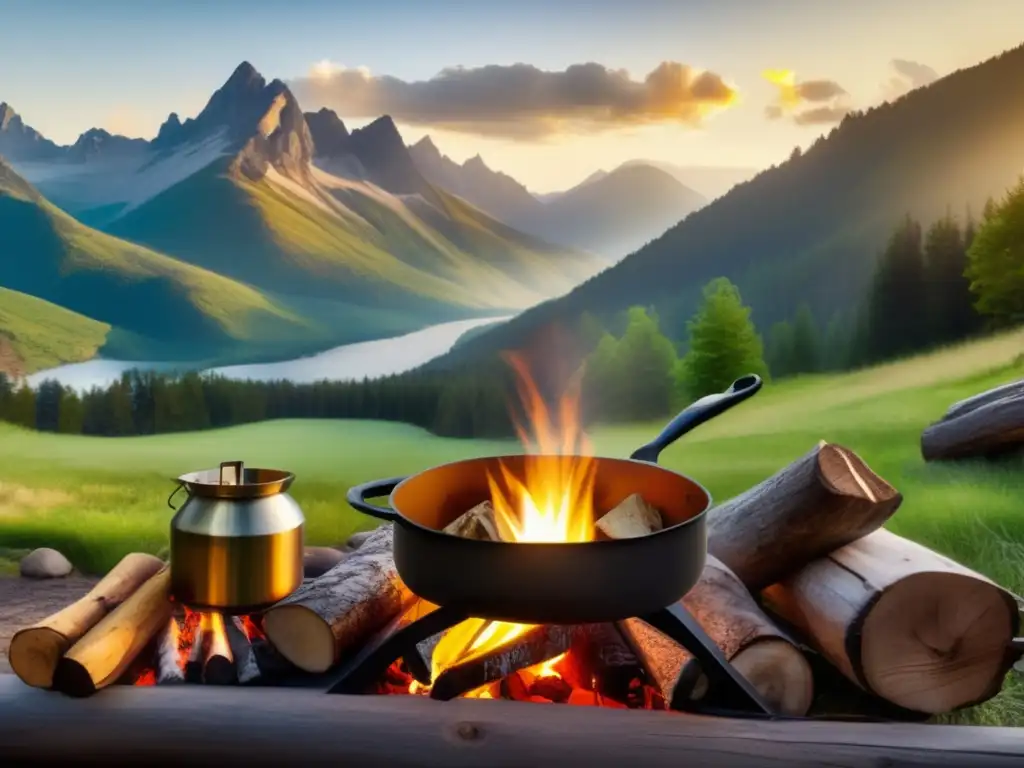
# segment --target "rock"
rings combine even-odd
[[[21,559],[19,566],[21,577],[40,579],[64,577],[71,573],[73,567],[66,557],[56,550],[51,548],[37,548]]]
[[[374,533],[373,529],[368,531],[363,531],[357,532],[351,535],[347,542],[347,546],[351,549],[356,550]]]
[[[347,557],[347,553],[328,547],[321,547],[311,546],[304,549],[304,578],[317,578],[325,573]]]

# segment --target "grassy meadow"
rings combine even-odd
[[[1024,375],[1024,330],[849,374],[807,376],[766,387],[757,397],[702,427],[665,452],[662,463],[702,480],[720,501],[760,481],[824,439],[851,447],[904,494],[904,503],[887,527],[981,571],[1018,594],[1024,593],[1024,474],[1021,463],[924,465],[919,454],[920,430],[957,400]],[[165,504],[177,474],[231,460],[291,470],[298,476],[292,492],[305,511],[309,543],[330,545],[343,542],[351,532],[376,524],[348,508],[343,497],[348,486],[370,479],[412,472],[449,460],[519,450],[510,442],[444,439],[402,424],[359,421],[273,421],[208,432],[124,438],[102,438],[35,433],[0,424],[0,555],[43,545],[59,548],[83,571],[102,573],[129,550],[158,551],[165,546],[171,511]],[[1024,686],[1013,675],[997,700],[956,717],[962,721],[1024,725]],[[661,430],[660,422],[595,428],[591,434],[598,454],[624,456]]]

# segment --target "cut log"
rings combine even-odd
[[[163,562],[153,555],[134,553],[126,556],[93,587],[88,594],[69,606],[31,626],[20,630],[14,634],[9,647],[9,662],[14,672],[28,685],[44,688],[51,687],[55,670],[62,655],[101,620],[134,592],[163,566]]]
[[[491,501],[487,500],[480,503],[461,515],[443,529],[444,532],[452,535],[471,539],[496,541],[500,540],[497,524],[495,520],[495,512]]]
[[[921,452],[925,461],[935,461],[998,456],[1024,447],[1024,394],[1017,394],[983,402],[975,407],[960,411],[958,416],[944,419],[927,427],[921,434]]]
[[[929,549],[881,529],[864,538],[806,566],[800,572],[763,592],[770,607],[807,637],[812,645],[845,675],[866,690],[901,707],[927,713],[942,713],[984,701],[998,693],[1007,672],[1020,655],[1008,645],[1020,627],[1014,596],[982,576]]]
[[[660,512],[648,503],[639,494],[634,493],[622,501],[613,509],[601,517],[595,525],[597,532],[610,539],[623,539],[641,537],[662,529],[663,523]]]
[[[204,657],[202,678],[204,683],[219,685],[233,684],[237,682],[237,676],[234,658],[230,645],[223,616],[218,612],[204,614],[207,632],[205,633],[209,640],[204,650]]]
[[[138,655],[169,622],[172,615],[172,604],[170,600],[170,570],[165,565],[132,594],[76,642],[59,662],[53,677],[53,687],[71,696],[87,696],[112,683],[125,671]]]
[[[813,698],[813,674],[806,657],[786,635],[768,618],[733,572],[713,556],[709,556],[699,582],[687,593],[682,602],[736,670],[748,680],[775,713],[796,716],[806,715]],[[665,699],[671,701],[674,696],[681,696],[698,703],[708,693],[708,682],[698,663],[689,652],[639,619],[631,619],[621,623],[623,631],[643,661]]]
[[[1004,398],[1024,396],[1024,378],[989,390],[957,402],[950,406],[942,420],[950,420],[956,418],[987,404]]]
[[[431,687],[430,698],[447,701],[493,682],[501,680],[513,672],[547,661],[567,651],[570,647],[574,630],[571,626],[554,625],[530,626],[511,641],[491,650],[476,652],[440,669]],[[492,622],[475,619],[468,621],[483,621],[489,628]],[[458,626],[448,632],[457,631]]]
[[[708,514],[708,551],[734,572],[749,589],[756,592],[795,572],[804,565],[881,527],[899,507],[902,497],[896,489],[875,473],[852,450],[823,441],[810,452],[744,493],[710,510]]]
[[[201,614],[193,612],[191,616],[192,620],[192,630],[187,650],[187,655],[184,667],[185,680],[190,683],[202,683],[203,669],[206,654],[206,650],[209,640],[207,636],[206,627]]]
[[[351,556],[317,579],[303,585],[294,593],[272,607],[264,614],[263,627],[268,639],[281,655],[297,667],[310,673],[322,673],[335,665],[343,653],[359,645],[412,603],[415,598],[398,576],[393,557],[393,526],[386,525],[381,527]]]

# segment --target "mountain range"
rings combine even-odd
[[[478,154],[461,164],[442,154],[428,135],[409,148],[416,167],[428,181],[452,192],[504,222],[549,241],[598,253],[613,261],[631,253],[707,203],[707,198],[681,183],[672,173],[645,162],[626,163],[610,172],[599,171],[577,186],[555,195],[536,196],[512,176],[490,169]]]
[[[686,322],[696,309],[703,285],[721,275],[737,284],[757,326],[764,331],[774,322],[791,318],[800,303],[807,301],[821,326],[842,312],[849,322],[863,298],[881,250],[896,225],[908,214],[928,224],[949,211],[963,219],[970,210],[979,214],[987,198],[1002,196],[1024,170],[1024,87],[1024,45],[866,111],[853,112],[806,151],[795,150],[787,161],[761,172],[667,230],[662,236],[568,293],[466,341],[433,365],[440,368],[492,356],[496,350],[527,346],[534,334],[554,323],[573,324],[585,311],[610,320],[632,305],[654,306],[663,329],[675,338],[685,338]]]
[[[508,225],[423,177],[389,116],[350,133],[331,113],[304,114],[287,86],[277,79],[268,83],[249,63],[242,63],[195,118],[168,117],[153,140],[130,139],[93,128],[69,146],[59,146],[25,124],[8,104],[0,104],[0,191],[0,229],[6,238],[0,257],[0,286],[41,301],[19,300],[20,325],[40,319],[53,304],[80,315],[93,342],[98,328],[109,326],[99,350],[103,355],[188,360],[253,360],[314,351],[332,345],[396,334],[441,321],[518,310],[563,293],[600,269],[603,261],[587,251],[549,242]],[[39,356],[12,335],[11,324],[0,326],[8,351],[21,349],[22,362]]]

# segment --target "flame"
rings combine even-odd
[[[517,435],[527,452],[557,458],[540,461],[526,458],[521,479],[506,465],[499,465],[500,478],[489,476],[488,481],[499,534],[503,540],[535,543],[584,542],[592,540],[594,535],[593,494],[596,468],[589,441],[582,428],[580,413],[582,368],[573,376],[559,401],[555,420],[531,376],[525,360],[515,353],[505,356],[516,374],[518,394],[528,420],[528,428],[514,419]],[[534,625],[499,622],[474,618],[463,622],[447,632],[435,647],[431,661],[432,681],[445,669],[513,642]],[[415,693],[426,689],[417,685]],[[553,666],[556,659],[546,663]]]

